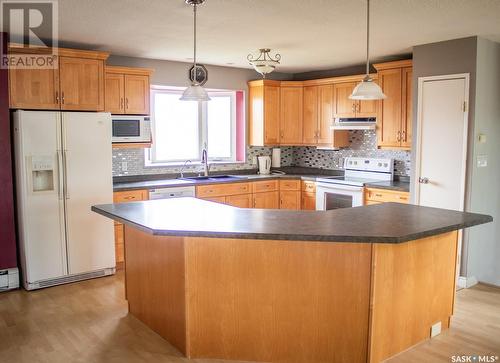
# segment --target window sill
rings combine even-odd
[[[186,162],[172,162],[162,163],[158,162],[158,163],[153,162],[145,161],[145,167],[148,168],[174,167],[183,167],[185,163]],[[239,165],[247,163],[244,161],[209,161],[209,165]],[[186,165],[186,169],[188,169],[194,167],[201,167],[203,164],[199,161],[195,161],[197,162],[191,162]]]

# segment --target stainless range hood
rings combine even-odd
[[[376,126],[376,117],[368,117],[366,118],[335,118],[334,122],[330,128],[333,130],[375,130]]]

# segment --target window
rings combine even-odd
[[[241,112],[237,112],[237,106],[242,107],[237,100],[242,99],[242,95],[236,95],[241,91],[209,91],[210,102],[192,102],[179,100],[183,90],[175,89],[166,89],[152,88],[152,123],[153,145],[148,154],[149,164],[169,164],[182,163],[189,159],[193,162],[201,161],[202,150],[207,147],[209,161],[233,162],[239,161],[237,155],[242,154],[236,151],[245,145],[237,145],[237,140],[245,139],[237,136],[244,128],[244,122],[237,122]]]

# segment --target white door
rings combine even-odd
[[[66,177],[66,222],[69,274],[75,274],[92,271],[115,266],[114,243],[114,231],[113,222],[91,211],[91,205],[112,203],[112,172],[111,117],[109,113],[96,113],[67,112],[62,113],[63,143]]]
[[[59,112],[41,111],[16,111],[14,115],[15,160],[16,164],[18,221],[19,227],[20,247],[25,284],[26,288],[30,288],[29,284],[39,281],[63,276],[67,274],[66,251],[64,228],[64,218],[60,144],[60,116]]]
[[[467,139],[467,125],[468,119],[466,103],[468,99],[468,75],[458,75],[456,76],[428,77],[419,79],[419,106],[417,152],[417,158],[415,188],[416,203],[420,205],[457,210],[464,210]]]

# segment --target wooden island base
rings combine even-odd
[[[273,362],[378,362],[402,351],[429,337],[432,325],[440,321],[443,329],[448,328],[454,305],[457,240],[457,231],[403,243],[348,243],[154,236],[125,225],[126,291],[130,312],[189,357]]]

